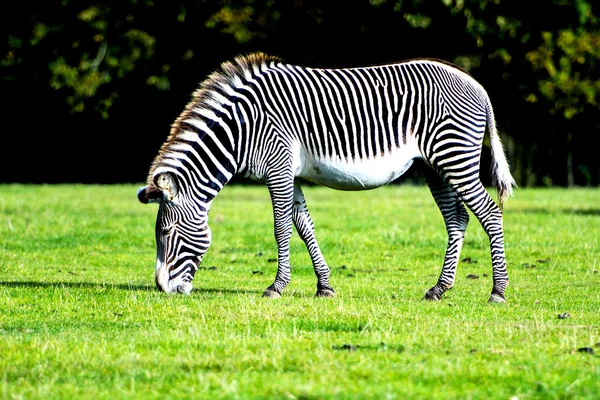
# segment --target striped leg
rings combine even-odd
[[[506,302],[504,294],[508,283],[508,276],[505,257],[503,228],[502,217],[502,211],[487,192],[479,179],[477,169],[466,175],[461,175],[458,173],[450,172],[445,175],[446,179],[458,194],[460,198],[477,218],[490,240],[490,248],[492,264],[493,286],[489,302],[496,303]]]
[[[488,301],[492,303],[501,303],[505,302],[505,291],[508,284],[508,276],[505,257],[503,228],[502,215],[502,211],[487,192],[479,180],[470,185],[465,185],[457,189],[462,199],[477,218],[490,239],[490,247],[492,263],[493,287],[490,297]]]
[[[315,273],[318,279],[316,296],[323,297],[334,297],[334,291],[329,282],[330,270],[322,254],[316,239],[313,221],[310,216],[302,190],[298,182],[294,181],[294,199],[292,215],[293,222],[299,235],[306,245],[312,261]]]
[[[424,297],[427,300],[440,300],[444,292],[452,288],[454,284],[456,271],[458,262],[464,239],[465,234],[469,220],[469,216],[464,206],[457,193],[451,186],[446,183],[433,171],[429,170],[423,174],[425,178],[436,203],[442,214],[448,235],[448,243],[441,273],[435,286],[428,290]]]
[[[289,283],[291,279],[290,258],[289,250],[292,231],[292,214],[293,196],[294,192],[293,187],[293,177],[284,171],[280,171],[275,178],[269,179],[267,183],[271,198],[274,216],[274,234],[278,249],[278,267],[276,277],[274,283],[267,288],[263,293],[263,297],[280,297],[283,290]]]

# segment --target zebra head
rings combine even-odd
[[[211,232],[207,223],[207,213],[204,207],[193,199],[177,182],[175,175],[170,173],[161,173],[154,176],[153,183],[138,189],[138,200],[144,204],[153,203],[159,204],[155,230],[157,252],[155,276],[156,284],[158,288],[168,293],[180,293],[189,294],[193,287],[191,283],[201,261],[211,242]]]

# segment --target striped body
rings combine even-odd
[[[294,224],[309,250],[318,280],[318,295],[334,295],[329,280],[329,269],[320,251],[298,178],[341,190],[361,190],[379,187],[399,178],[417,159],[424,168],[424,175],[444,218],[449,237],[448,248],[438,283],[426,293],[426,298],[437,299],[454,284],[454,275],[468,220],[465,204],[473,211],[490,237],[494,278],[491,301],[502,301],[508,280],[505,266],[501,209],[488,195],[479,179],[479,168],[484,134],[488,128],[494,158],[493,177],[499,191],[501,205],[514,185],[495,126],[492,108],[485,90],[468,74],[447,63],[433,60],[415,60],[388,65],[347,69],[314,69],[286,64],[272,57],[256,53],[225,64],[205,81],[172,127],[171,133],[151,167],[147,185],[137,194],[142,202],[160,202],[157,226],[157,284],[165,291],[189,292],[195,269],[210,244],[208,214],[213,198],[236,173],[267,184],[273,204],[276,240],[278,245],[278,272],[274,283],[264,293],[268,296],[278,296],[290,281],[289,242]],[[188,230],[187,239],[181,232]]]

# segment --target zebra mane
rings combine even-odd
[[[224,87],[231,86],[235,86],[236,81],[241,77],[252,74],[254,70],[268,64],[282,62],[281,58],[275,56],[271,56],[261,52],[257,52],[235,57],[232,61],[223,62],[218,69],[212,72],[205,80],[201,82],[198,88],[194,91],[190,100],[183,111],[171,126],[170,132],[168,137],[161,147],[151,166],[147,179],[147,184],[153,184],[153,178],[155,170],[161,165],[165,154],[169,151],[170,147],[179,142],[179,135],[183,122],[193,114],[194,109],[211,107],[211,101],[214,101],[214,93],[222,92]]]

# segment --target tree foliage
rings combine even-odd
[[[82,121],[104,120],[104,127],[121,126],[133,103],[142,110],[144,101],[163,101],[164,119],[171,110],[171,99],[187,98],[195,83],[225,60],[244,52],[259,50],[281,56],[287,61],[320,67],[341,67],[379,63],[420,56],[443,58],[456,63],[474,75],[489,91],[495,106],[500,127],[509,137],[521,185],[581,183],[600,184],[600,168],[586,145],[587,139],[600,128],[600,76],[597,71],[600,58],[600,22],[598,5],[589,0],[549,0],[528,4],[505,0],[376,0],[358,2],[302,0],[190,0],[179,2],[160,0],[87,1],[48,0],[29,2],[5,2],[0,5],[0,37],[5,44],[0,57],[1,89],[4,96],[35,96],[52,104],[52,111],[66,121],[73,115],[83,115]],[[563,165],[555,171],[539,158],[550,151]],[[26,102],[15,102],[13,107],[22,107]],[[153,103],[152,110],[162,109]]]

